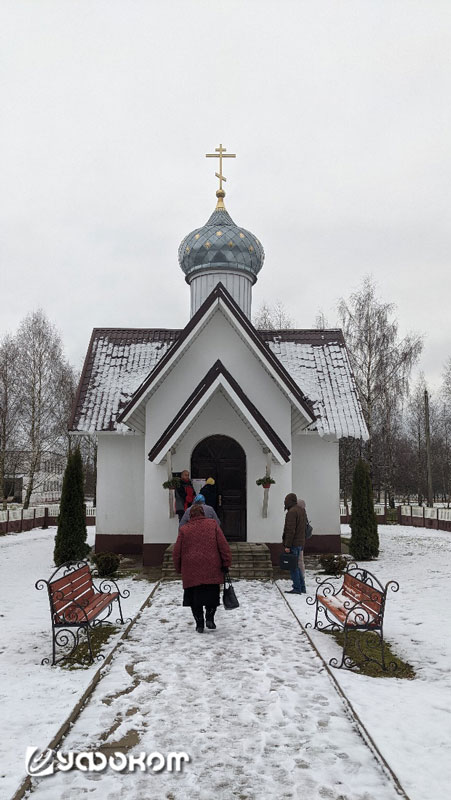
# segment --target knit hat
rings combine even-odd
[[[194,499],[193,503],[196,504],[205,504],[205,499],[204,495],[200,494],[198,494]]]
[[[210,477],[206,480],[206,484],[211,485],[215,485],[215,480],[211,477]]]
[[[285,498],[285,508],[288,509],[297,504],[297,495],[293,493],[289,493]]]

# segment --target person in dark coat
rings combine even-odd
[[[205,497],[205,503],[216,511],[217,511],[217,492],[216,488],[215,481],[212,477],[209,477],[204,485],[199,492]]]
[[[214,519],[205,519],[203,507],[195,504],[190,511],[190,520],[179,529],[178,537],[173,550],[173,559],[175,570],[182,575],[184,592],[183,605],[191,607],[196,624],[196,632],[204,632],[204,624],[210,629],[216,629],[214,618],[216,609],[220,602],[220,585],[223,580],[223,568],[227,568],[231,565],[232,559],[230,548],[220,528]],[[204,606],[206,610],[206,620],[204,623]]]
[[[292,589],[285,592],[291,594],[299,594],[306,593],[305,580],[299,566],[299,561],[300,555],[305,545],[306,513],[304,508],[300,507],[297,503],[297,496],[293,493],[289,493],[285,498],[284,505],[286,512],[285,522],[282,539],[283,545],[286,553],[290,553],[297,556],[297,565],[294,569],[290,570],[291,577],[293,584]]]
[[[305,573],[304,552],[304,548],[303,548],[300,554],[299,563],[299,565],[301,572],[304,577],[304,582],[305,580]],[[305,510],[306,514],[306,525],[308,521],[308,516],[306,510],[306,505],[304,500],[299,498],[298,497],[297,504],[297,505]]]
[[[194,500],[195,494],[194,488],[190,480],[189,470],[182,470],[180,477],[180,483],[175,490],[175,496],[176,512],[180,521],[187,508],[189,508]]]

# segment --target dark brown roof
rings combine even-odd
[[[226,380],[245,406],[249,414],[264,432],[284,461],[288,463],[291,453],[271,426],[250,400],[219,359],[218,359],[196,387],[186,402],[180,409],[164,432],[159,438],[148,454],[149,461],[153,461],[174,435],[181,427],[184,421],[202,398],[219,375],[223,375]]]
[[[95,328],[91,337],[69,424],[69,430],[90,432],[99,431],[111,431],[119,429],[116,421],[118,414],[137,388],[166,352],[181,332],[173,329]]]
[[[342,329],[293,329],[271,330],[260,330],[256,331],[260,337],[267,343],[271,341],[276,341],[293,342],[318,346],[335,342],[345,345]]]
[[[91,433],[102,431],[128,430],[127,426],[117,421],[119,414],[181,335],[183,331],[166,329],[98,328],[93,331],[78,390],[69,429],[76,432]],[[351,436],[364,439],[368,437],[357,392],[341,330],[305,330],[253,331],[255,335],[295,385],[303,397],[307,397],[316,419],[310,428],[317,429],[322,435]]]

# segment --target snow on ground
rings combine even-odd
[[[218,611],[218,631],[195,634],[189,610],[181,607],[181,583],[165,583],[119,650],[63,745],[65,751],[120,744],[124,737],[132,744],[130,753],[187,751],[193,759],[181,775],[126,773],[87,774],[75,771],[35,780],[32,799],[67,800],[88,794],[95,800],[230,800],[289,799],[392,800],[396,795],[353,726],[328,676],[299,626],[293,620],[277,588],[269,584],[241,581],[236,584],[242,606],[233,612]],[[337,669],[333,673],[412,800],[434,800],[447,796],[451,770],[447,754],[451,737],[451,646],[443,613],[451,565],[451,536],[445,532],[395,526],[380,526],[381,552],[378,560],[367,566],[384,582],[393,578],[400,582],[400,592],[388,595],[385,634],[395,650],[417,669],[415,681],[368,678]],[[30,744],[44,749],[88,684],[96,667],[73,673],[39,665],[50,649],[50,621],[46,595],[34,589],[35,580],[51,575],[54,529],[0,537],[2,602],[0,610],[0,697],[3,712],[0,727],[0,798],[10,798],[24,775],[24,751]],[[132,596],[124,611],[132,616],[150,590],[149,583],[131,581]],[[341,652],[336,643],[324,634],[309,631],[317,647],[328,658]],[[286,597],[302,623],[312,619],[314,609],[306,605],[304,597]],[[307,589],[312,593],[316,586],[313,572],[307,572]]]
[[[381,549],[379,559],[366,565],[383,583],[395,578],[400,584],[400,592],[388,594],[385,618],[385,636],[397,653],[414,666],[417,675],[415,680],[376,679],[352,674],[344,670],[334,670],[334,674],[384,756],[397,775],[412,800],[435,800],[448,796],[451,779],[451,761],[448,756],[451,737],[451,639],[448,634],[449,624],[445,603],[449,595],[449,578],[451,570],[451,534],[421,528],[380,525],[379,530]],[[341,649],[330,637],[317,631],[309,632],[318,649],[328,659],[341,653]],[[303,623],[314,618],[314,608],[306,605],[304,598],[288,596],[290,604]],[[313,593],[316,587],[312,573],[307,578],[307,591]],[[349,526],[342,526],[343,533],[349,532]]]
[[[0,702],[1,706],[0,735],[0,797],[6,799],[12,795],[25,775],[24,755],[27,746],[46,747],[83,693],[99,666],[99,662],[84,670],[68,671],[41,665],[42,657],[51,656],[51,626],[47,590],[36,591],[35,582],[40,578],[48,579],[54,570],[52,557],[56,527],[44,531],[39,529],[0,537],[0,579],[1,593],[0,616]],[[121,587],[131,589],[131,597],[123,601],[124,617],[133,616],[153,588],[147,581],[132,581],[128,579],[120,582]],[[121,633],[107,643],[103,651],[106,655]],[[88,528],[88,543],[93,544],[95,528]]]
[[[217,630],[196,634],[190,610],[181,606],[182,590],[180,582],[163,584],[127,639],[121,645],[103,679],[64,742],[63,751],[77,751],[132,742],[130,753],[184,751],[193,759],[181,773],[116,773],[109,768],[102,774],[73,771],[33,780],[32,800],[69,800],[87,795],[93,800],[234,800],[305,800],[395,800],[397,795],[356,730],[319,659],[273,583],[237,581],[236,588],[241,604],[238,610],[217,612]]]

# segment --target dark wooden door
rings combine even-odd
[[[235,440],[223,435],[215,435],[208,438],[199,443],[193,452],[191,462],[191,477],[196,478],[203,478],[212,477],[216,480],[217,498],[217,511],[224,534],[229,541],[246,541],[246,459],[244,451]]]

